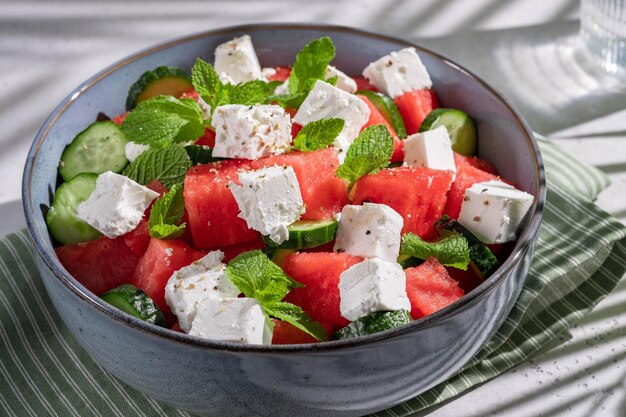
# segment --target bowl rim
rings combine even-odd
[[[191,347],[207,350],[259,353],[313,353],[360,347],[389,339],[427,327],[444,317],[485,296],[505,279],[511,269],[519,263],[534,243],[541,221],[546,195],[545,172],[541,154],[531,129],[516,108],[496,90],[472,72],[444,56],[404,39],[346,26],[328,24],[290,23],[260,23],[223,27],[175,38],[144,49],[120,60],[102,70],[79,85],[56,107],[40,128],[29,150],[22,178],[22,200],[27,226],[38,256],[54,276],[77,297],[111,318],[135,330]],[[537,182],[534,201],[522,232],[509,256],[497,271],[475,289],[441,310],[403,326],[361,337],[317,343],[274,345],[250,345],[199,338],[145,322],[121,311],[105,302],[88,290],[66,271],[52,251],[47,251],[44,243],[48,236],[44,236],[37,231],[34,224],[34,218],[39,215],[32,203],[31,188],[32,174],[39,151],[51,128],[68,107],[82,94],[103,78],[133,62],[158,51],[191,41],[219,35],[233,35],[243,32],[253,34],[259,30],[305,30],[334,32],[396,44],[400,47],[414,47],[418,52],[442,61],[471,79],[498,99],[511,116],[525,137],[535,162],[534,173]]]

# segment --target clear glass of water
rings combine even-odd
[[[580,33],[582,41],[592,60],[598,64],[608,72],[620,76],[626,76],[626,0],[581,0],[581,24]]]

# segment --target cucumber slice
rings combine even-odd
[[[78,175],[71,180],[61,185],[56,191],[54,200],[46,216],[46,220],[50,233],[56,240],[62,244],[72,244],[92,240],[101,236],[101,233],[77,217],[76,212],[76,207],[90,196],[96,186],[97,174],[89,173],[83,173]]]
[[[477,143],[477,131],[476,126],[472,118],[466,113],[457,109],[447,109],[442,108],[432,110],[420,125],[419,132],[427,131],[443,125],[447,130],[451,141],[453,150],[458,153],[468,156],[472,156],[476,153]]]
[[[59,173],[65,181],[69,181],[78,174],[88,172],[98,174],[108,171],[119,172],[126,166],[128,162],[125,151],[125,147],[128,141],[118,125],[109,121],[100,121],[92,124],[76,136],[72,142],[66,147],[61,157]]]
[[[126,110],[132,110],[139,102],[161,95],[169,95],[177,97],[194,89],[188,74],[183,70],[177,67],[160,66],[153,70],[147,71],[141,75],[139,79],[129,88],[126,104]]]
[[[316,247],[329,242],[334,239],[338,225],[337,221],[333,220],[312,220],[310,221],[298,221],[288,226],[289,235],[289,239],[279,245],[270,239],[269,236],[263,236],[264,243],[270,248],[291,249],[300,249]]]
[[[399,310],[397,311],[391,311],[375,312],[362,317],[354,321],[334,334],[333,339],[337,340],[362,336],[367,335],[401,326],[410,323],[412,320],[409,312],[405,310]]]
[[[472,233],[457,221],[446,216],[434,224],[440,236],[444,236],[450,232],[457,232],[462,234],[468,242],[470,255],[470,266],[476,273],[483,280],[493,273],[500,265],[499,261],[487,246],[482,242]]]
[[[395,102],[389,97],[379,93],[368,90],[361,90],[356,92],[357,95],[362,95],[368,98],[377,109],[392,126],[398,136],[403,139],[407,137],[406,126],[405,128],[404,120]]]
[[[103,300],[119,309],[144,321],[152,323],[161,326],[165,326],[165,321],[163,313],[149,296],[145,292],[130,284],[124,284],[107,292],[101,296]]]
[[[397,259],[397,263],[401,265],[403,269],[406,269],[411,267],[415,267],[420,265],[425,261],[408,255],[401,255],[403,254],[399,255]]]

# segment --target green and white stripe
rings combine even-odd
[[[391,409],[375,414],[379,416],[405,416],[456,396],[476,385],[491,379],[535,354],[587,313],[615,287],[626,270],[626,227],[593,204],[592,199],[610,183],[604,174],[567,154],[543,138],[539,138],[547,173],[548,196],[534,260],[524,288],[511,313],[497,333],[477,356],[452,378],[418,397]],[[189,414],[161,404],[122,384],[94,363],[68,332],[50,303],[33,261],[33,250],[25,230],[0,239],[0,415],[20,417],[67,416],[72,417],[99,416],[142,417],[157,416],[189,416]]]

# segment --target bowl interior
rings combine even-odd
[[[346,28],[298,25],[257,25],[213,31],[170,42],[147,50],[115,64],[86,82],[63,101],[46,122],[36,138],[28,158],[24,174],[23,195],[27,221],[38,251],[57,276],[64,277],[74,288],[84,288],[67,274],[53,254],[53,245],[46,228],[45,213],[52,200],[57,182],[57,166],[63,149],[78,133],[95,120],[99,112],[112,116],[122,113],[129,86],[145,71],[163,65],[179,66],[189,70],[198,56],[212,63],[214,47],[236,36],[250,33],[262,66],[291,65],[298,50],[310,40],[327,35],[333,39],[338,52],[332,64],[348,74],[358,75],[368,63],[392,51],[412,45],[404,41]],[[539,211],[543,197],[543,171],[537,147],[527,126],[503,99],[482,81],[453,63],[431,52],[417,49],[421,59],[429,71],[442,106],[463,109],[477,121],[479,133],[479,156],[495,164],[502,176],[512,181],[521,189],[538,197],[522,234],[508,262],[516,255],[516,251],[534,237],[539,223]],[[497,280],[500,275],[496,272],[490,280]]]

